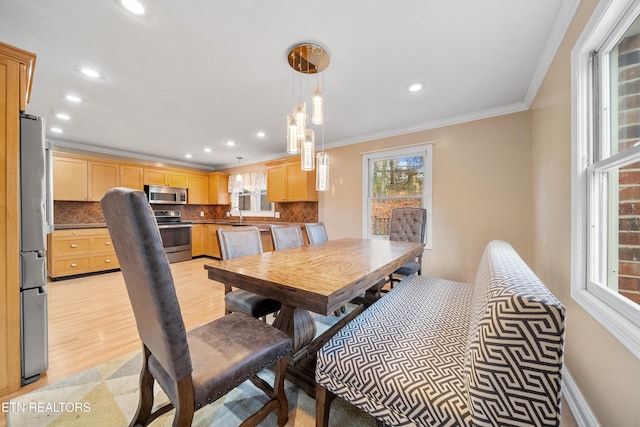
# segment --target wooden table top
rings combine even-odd
[[[275,251],[223,261],[214,261],[204,266],[208,271],[208,278],[278,300],[285,304],[327,315],[355,297],[359,295],[407,262],[421,254],[424,249],[423,243],[402,242],[374,239],[363,239],[348,238],[329,241],[325,243]]]

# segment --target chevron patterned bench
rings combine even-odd
[[[558,426],[560,421],[561,383],[566,309],[542,283],[506,241],[492,241],[486,247],[473,285],[424,276],[410,276],[339,331],[318,353],[316,371],[316,426],[328,426],[330,402],[338,396],[376,417],[379,423],[397,426]]]

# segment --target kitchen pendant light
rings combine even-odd
[[[329,181],[329,155],[324,150],[317,153],[316,166],[316,191],[328,191]]]
[[[293,99],[296,99],[295,94],[296,81],[294,76],[299,75],[298,94],[298,99],[294,104],[293,113],[287,116],[287,151],[291,154],[301,153],[301,170],[310,171],[315,169],[315,131],[308,127],[306,105],[308,99],[312,107],[310,122],[314,125],[324,125],[324,115],[323,111],[324,105],[323,93],[318,77],[316,88],[312,93],[308,91],[308,78],[310,74],[316,74],[316,77],[328,67],[330,61],[328,51],[316,44],[304,43],[293,46],[289,51],[287,58],[290,67],[299,74],[293,73]],[[307,75],[307,94],[303,99],[302,80],[303,73]],[[325,170],[328,178],[328,157],[324,151],[323,143],[323,159],[327,159]],[[322,128],[322,138],[324,143],[324,129]]]

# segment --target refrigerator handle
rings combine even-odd
[[[45,140],[45,161],[46,187],[45,228],[45,234],[51,234],[54,230],[54,212],[53,189],[53,154],[52,145],[49,140]]]

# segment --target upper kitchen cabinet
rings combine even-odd
[[[186,173],[170,171],[170,170],[155,168],[144,168],[144,174],[143,179],[145,185],[153,185],[186,188],[188,187],[188,176]]]
[[[284,202],[317,201],[318,199],[315,181],[315,171],[302,171],[299,158],[290,158],[279,161],[267,163],[267,200],[270,202]]]
[[[20,292],[18,284],[20,283],[20,170],[20,112],[25,111],[31,91],[36,55],[0,42],[0,130],[0,182],[3,201],[0,205],[0,235],[3,241],[0,253],[0,309],[0,341],[4,350],[0,351],[0,395],[6,395],[19,389],[21,384],[20,335]]]
[[[54,200],[77,201],[86,201],[88,196],[88,161],[83,159],[54,154],[53,159],[53,194]]]
[[[143,173],[144,169],[142,167],[130,165],[120,165],[120,186],[130,188],[137,190],[144,190]]]
[[[113,163],[105,163],[90,161],[87,162],[88,178],[88,182],[87,191],[88,195],[87,200],[92,201],[100,201],[109,189],[120,186],[120,165]]]
[[[188,174],[188,204],[195,204],[204,205],[209,204],[209,179],[207,175],[198,175]]]
[[[213,172],[209,174],[209,204],[226,205],[230,203],[228,188],[228,176],[230,175],[220,172]]]

